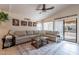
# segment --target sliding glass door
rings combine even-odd
[[[63,28],[63,20],[58,20],[54,21],[54,31],[60,32],[59,33],[60,37],[63,41],[64,37]]]
[[[56,31],[60,33],[57,35],[60,35],[60,39],[62,39],[63,41],[63,39],[67,41],[73,42],[77,42],[77,19],[76,18],[72,19],[74,18],[67,18],[65,19],[59,19],[52,22],[49,22],[43,23],[43,26],[40,22],[37,26],[38,31],[39,30],[50,31]],[[42,28],[43,28],[43,29],[42,30]]]
[[[76,18],[69,18],[65,20],[64,21],[64,37],[66,41],[75,42],[77,42],[77,22]]]

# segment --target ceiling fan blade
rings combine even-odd
[[[54,9],[56,7],[49,7],[51,8],[47,8],[46,10]]]
[[[43,10],[47,9],[45,8],[46,6],[44,3],[43,6],[42,10]]]

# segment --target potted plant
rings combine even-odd
[[[4,22],[4,21],[8,20],[8,14],[3,12],[4,11],[0,12],[0,22]]]

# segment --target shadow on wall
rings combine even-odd
[[[7,22],[1,22],[0,25],[0,39],[6,34],[7,34],[11,27],[11,25],[9,21],[5,21]]]

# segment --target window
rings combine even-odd
[[[56,20],[54,23],[55,26],[54,31],[60,32],[59,33],[60,36],[62,40],[63,38],[63,20]]]
[[[41,31],[42,29],[42,24],[41,23],[37,23],[37,25],[36,29]]]
[[[53,31],[53,22],[49,22],[48,26],[48,30],[51,31]]]
[[[44,30],[51,31],[53,31],[53,22],[48,22],[44,23]]]
[[[44,30],[48,30],[48,23],[44,23]]]

